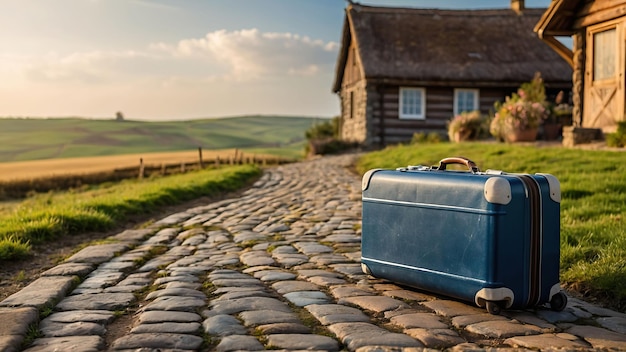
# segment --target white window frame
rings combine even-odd
[[[459,110],[458,102],[459,100],[459,94],[461,93],[465,93],[470,92],[474,94],[473,109],[468,111],[480,110],[479,99],[479,89],[458,88],[454,90],[453,113],[455,116],[463,112]]]
[[[399,119],[414,119],[423,120],[425,119],[426,103],[426,92],[425,88],[404,87],[400,87],[399,94]],[[405,91],[408,95],[410,92],[419,94],[420,104],[420,111],[416,113],[404,113],[404,97]]]

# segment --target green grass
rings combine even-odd
[[[8,260],[25,256],[29,253],[31,244],[39,244],[65,236],[92,231],[104,231],[133,215],[148,214],[165,206],[172,205],[204,196],[211,196],[241,188],[260,174],[260,169],[252,165],[244,165],[210,170],[205,170],[165,177],[140,180],[126,180],[119,183],[110,183],[80,191],[63,192],[40,194],[29,198],[11,208],[1,208],[0,217],[0,260]]]
[[[570,289],[599,298],[621,310],[626,309],[626,153],[620,152],[512,145],[488,143],[466,143],[458,144],[442,143],[393,147],[366,155],[359,160],[357,168],[361,173],[373,168],[393,168],[409,165],[437,165],[440,159],[451,156],[464,156],[474,161],[483,171],[488,168],[520,173],[551,173],[559,179],[562,193],[561,214],[561,283]]]
[[[40,119],[32,118],[0,118],[0,162],[76,157],[155,152],[192,150],[201,147],[205,149],[222,149],[261,150],[265,152],[291,158],[302,158],[305,144],[305,131],[322,118],[275,116],[245,116],[238,117],[163,122],[99,120],[79,118]]]

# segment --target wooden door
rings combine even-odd
[[[606,132],[614,130],[616,126],[616,122],[624,119],[624,102],[625,98],[624,81],[624,37],[621,31],[622,25],[618,22],[612,22],[590,27],[587,32],[587,45],[586,60],[584,108],[583,127],[602,129]]]

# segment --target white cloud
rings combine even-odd
[[[137,72],[131,68],[158,58],[148,53],[129,50],[130,51],[101,51],[77,52],[61,56],[57,53],[50,53],[40,58],[34,58],[24,65],[24,73],[27,78],[36,82],[69,82],[93,84],[105,84],[134,76]]]
[[[205,37],[180,40],[176,45],[170,45],[163,43],[156,43],[150,47],[167,52],[176,57],[204,57],[217,62],[228,67],[227,76],[237,80],[245,80],[259,78],[269,75],[293,74],[299,72],[309,75],[313,73],[310,67],[332,67],[338,47],[337,43],[311,39],[290,33],[264,33],[256,29],[245,29],[236,31],[221,30],[208,33]]]
[[[123,111],[130,118],[149,118],[223,116],[245,113],[267,113],[317,115],[331,115],[339,106],[330,91],[338,44],[289,33],[264,33],[254,28],[235,31],[220,30],[208,33],[204,37],[183,39],[176,42],[161,42],[152,44],[142,49],[115,51],[98,50],[65,54],[53,52],[39,57],[27,56],[12,57],[5,53],[1,54],[0,72],[9,73],[0,83],[0,94],[6,98],[0,109],[0,115],[37,116],[108,116],[116,111]]]
[[[77,52],[62,56],[54,53],[33,60],[25,68],[25,75],[32,81],[57,82],[61,81],[80,82],[90,84],[101,84],[122,79],[129,80],[137,76],[170,78],[181,76],[240,81],[298,75],[309,76],[318,74],[325,70],[332,70],[336,56],[338,44],[334,42],[326,42],[290,33],[264,33],[256,29],[244,29],[235,31],[218,30],[207,34],[201,38],[183,39],[173,44],[160,42],[151,44],[143,50]]]

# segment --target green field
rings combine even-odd
[[[491,169],[522,173],[549,173],[555,175],[561,183],[561,284],[591,299],[596,298],[622,311],[626,310],[626,162],[626,152],[573,149],[569,148],[508,145],[493,143],[441,143],[437,144],[422,144],[390,148],[365,155],[359,162],[357,169],[361,172],[374,168],[393,168],[410,165],[437,165],[441,159],[452,156],[464,156],[474,161],[482,170]]]
[[[321,118],[277,116],[243,116],[239,117],[160,122],[100,120],[80,118],[0,118],[0,162],[6,162],[47,159],[173,151],[191,150],[201,147],[206,150],[237,148],[251,152],[260,152],[293,158],[302,158],[305,142],[304,133],[311,125],[326,120]]]

